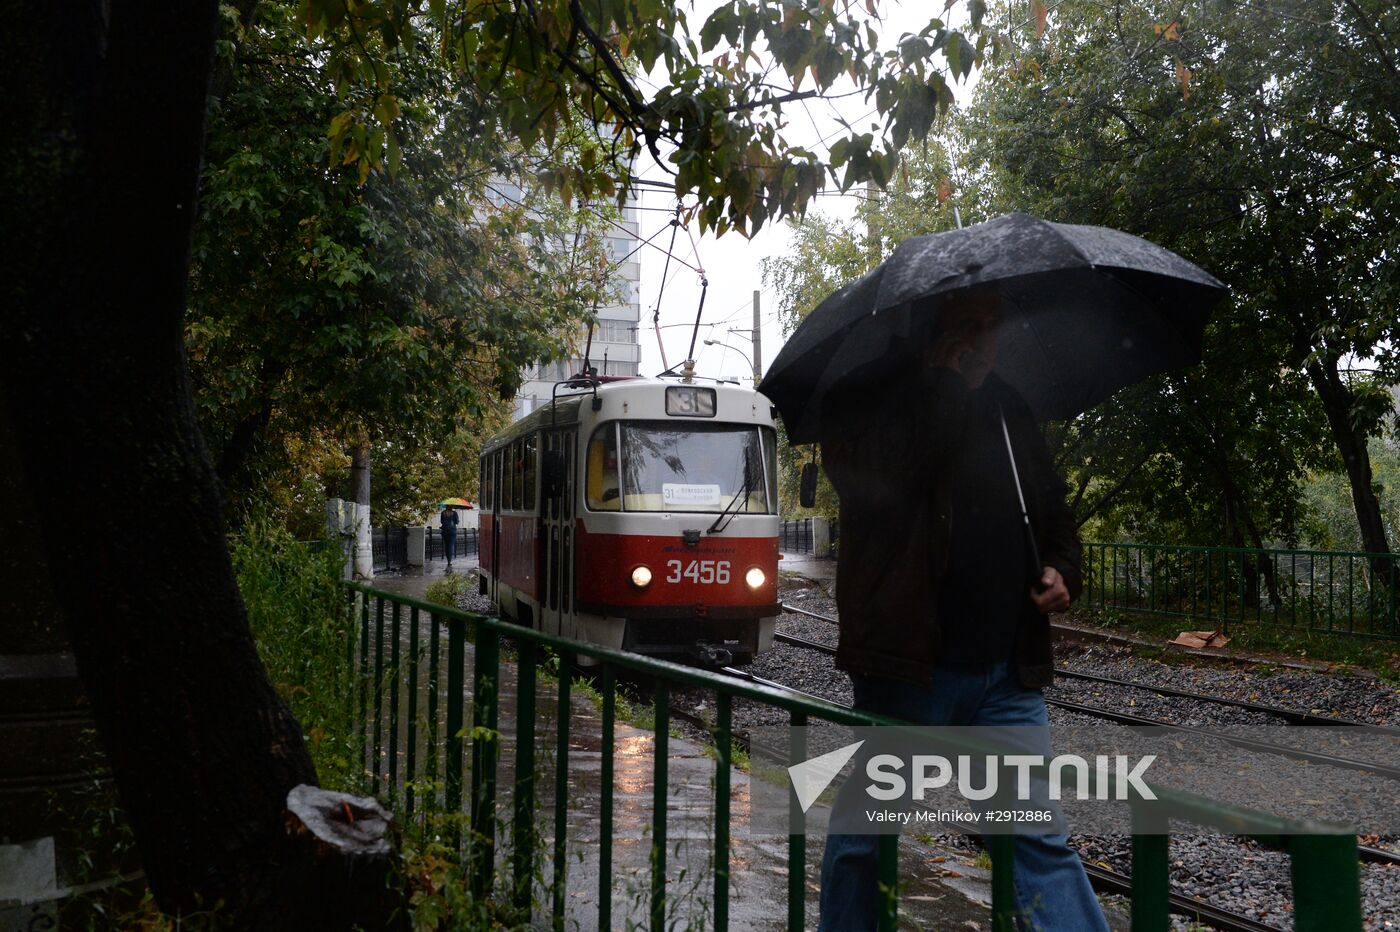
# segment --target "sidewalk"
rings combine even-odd
[[[419,599],[425,598],[427,589],[432,583],[448,575],[446,560],[435,559],[420,567],[409,567],[399,570],[377,574],[367,582],[375,587],[386,591]],[[465,575],[480,565],[476,554],[471,554],[453,561],[451,573]]]
[[[837,567],[837,560],[829,558],[819,558],[807,553],[784,552],[780,555],[779,574],[795,574],[819,582],[834,598]]]

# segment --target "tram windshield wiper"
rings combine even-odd
[[[711,534],[720,533],[724,530],[737,512],[736,505],[742,498],[746,498],[749,492],[749,487],[746,475],[745,481],[741,487],[726,505],[707,532]]]
[[[751,451],[747,446],[744,450],[744,459],[743,480],[740,488],[722,510],[707,532],[712,534],[722,532],[737,512],[736,506],[742,499],[746,500],[750,490],[755,470]]]

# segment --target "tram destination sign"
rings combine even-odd
[[[716,417],[716,394],[713,388],[688,385],[667,386],[665,396],[665,407],[667,415],[685,417]]]

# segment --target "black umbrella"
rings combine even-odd
[[[1012,214],[962,229],[909,239],[881,266],[827,298],[804,320],[776,358],[760,388],[778,407],[793,443],[814,442],[819,435],[824,401],[833,392],[916,352],[922,329],[933,324],[948,299],[971,288],[990,288],[1000,296],[1002,317],[994,372],[1018,391],[1041,420],[1071,417],[1146,376],[1199,361],[1203,332],[1212,306],[1225,292],[1224,284],[1180,256],[1136,236],[1101,227],[1053,223],[1022,214]],[[894,403],[875,396],[871,404]]]

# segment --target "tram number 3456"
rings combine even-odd
[[[685,563],[679,560],[668,560],[667,565],[669,572],[666,578],[667,583],[677,583],[687,579],[699,584],[729,584],[731,577],[730,561],[694,560]]]

